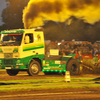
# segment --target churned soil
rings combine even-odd
[[[96,88],[92,87],[93,88],[89,87],[90,88],[84,87],[86,88],[66,88],[50,89],[31,89],[23,90],[25,89],[20,90],[6,91],[1,91],[0,94],[0,100],[26,100],[30,99],[28,100],[52,100],[50,99],[55,100],[85,100],[83,99],[87,100],[91,99],[92,100],[100,100],[100,87],[94,87]],[[19,72],[19,74],[15,76],[10,76],[5,72],[7,71],[0,71],[0,81],[15,80],[19,80],[36,79],[46,79],[57,78],[55,77],[60,78],[64,78],[65,76],[61,74],[44,75],[38,76],[40,75],[36,76],[30,76],[26,73],[28,72]],[[86,77],[84,78],[88,77],[91,77],[95,79],[97,78],[98,79],[100,78],[100,74],[80,74],[82,75],[70,76],[73,78]]]
[[[22,99],[26,100],[30,99],[28,100],[34,100],[32,99],[37,100],[52,100],[50,99],[55,100],[91,100],[89,99],[94,100],[94,99],[96,100],[100,100],[100,88],[71,88],[73,89],[69,88],[58,89],[60,88],[56,89],[47,89],[31,90],[26,90],[14,91],[10,91],[0,92],[0,100],[24,100]]]

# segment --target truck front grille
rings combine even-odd
[[[4,65],[13,65],[14,63],[14,61],[10,59],[5,59],[4,61]]]

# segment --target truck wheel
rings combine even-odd
[[[6,71],[8,75],[9,74],[10,76],[14,76],[17,75],[19,71],[17,70],[11,70],[7,69]]]
[[[40,63],[37,61],[33,60],[30,64],[29,67],[28,71],[27,71],[30,76],[37,75],[38,75],[38,74],[41,70]]]
[[[66,70],[67,68],[67,71],[70,71],[70,74],[73,75],[78,75],[80,72],[80,67],[79,63],[76,59],[72,59],[68,62],[67,66]]]

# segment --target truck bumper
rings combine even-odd
[[[0,59],[0,69],[20,69],[18,70],[22,69],[20,70],[24,69],[28,69],[28,63],[23,63],[23,60],[19,59]]]

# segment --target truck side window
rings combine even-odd
[[[33,34],[31,32],[30,34],[26,34],[25,36],[29,36],[30,42],[28,43],[33,43],[34,42],[33,38]]]

